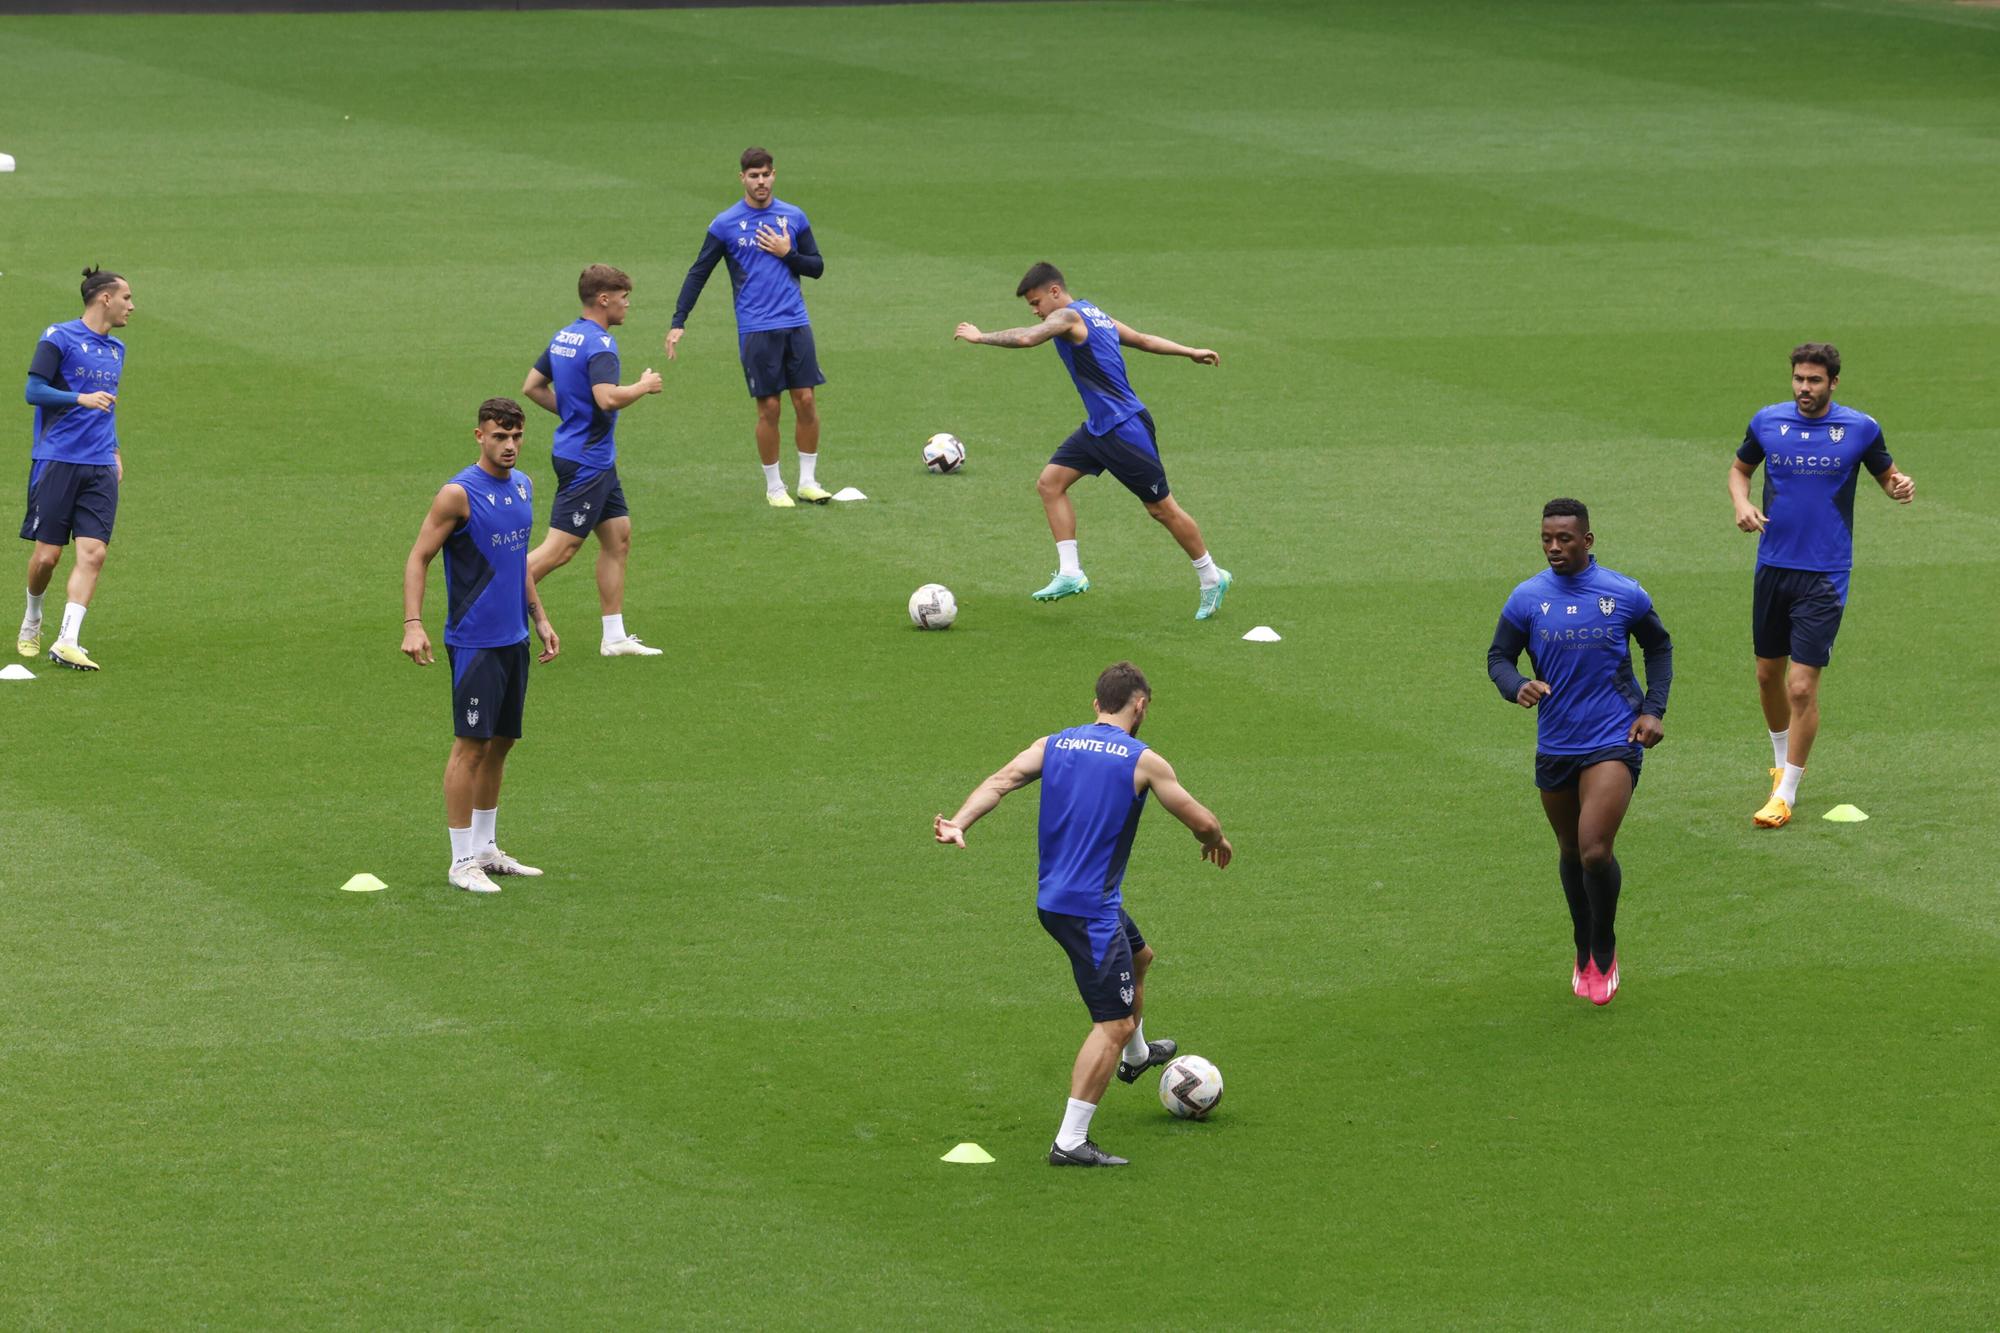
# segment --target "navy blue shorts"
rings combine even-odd
[[[1826,667],[1843,614],[1848,587],[1848,574],[1807,571],[1760,565],[1756,568],[1753,601],[1753,644],[1756,657],[1774,659],[1788,657],[1804,666]]]
[[[602,521],[629,515],[616,465],[594,474],[579,483],[575,478],[582,466],[578,461],[557,457],[552,460],[558,487],[551,511],[550,527],[583,539]]]
[[[486,739],[496,736],[520,739],[531,658],[530,640],[526,637],[514,645],[486,648],[445,647],[452,676],[454,734],[459,737]]]
[[[110,542],[117,508],[119,487],[116,465],[90,465],[40,460],[31,464],[26,511],[20,534],[21,538],[57,546],[68,545],[72,535]]]
[[[1117,918],[1090,918],[1039,910],[1038,914],[1045,929],[1068,953],[1077,987],[1094,1022],[1112,1021],[1132,1016],[1136,991],[1134,979],[1134,955],[1145,948],[1145,940],[1131,917],[1120,908]]]
[[[809,324],[790,328],[750,332],[741,335],[739,350],[749,391],[753,399],[775,396],[786,390],[815,387],[826,382],[817,361],[814,337]]]
[[[1644,752],[1644,748],[1636,744],[1622,744],[1579,755],[1554,755],[1537,752],[1535,762],[1535,781],[1538,788],[1545,791],[1563,790],[1577,786],[1585,769],[1602,762],[1621,761],[1630,769],[1634,788],[1638,785]]]
[[[1157,447],[1155,426],[1149,412],[1143,410],[1103,435],[1092,435],[1085,426],[1072,433],[1049,459],[1050,463],[1094,476],[1107,471],[1144,503],[1167,498],[1171,493]]]

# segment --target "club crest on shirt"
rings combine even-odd
[[[525,483],[517,483],[515,489],[520,498],[524,501],[529,499],[528,489]]]
[[[1844,427],[1832,427],[1829,433],[1832,441],[1838,443],[1844,438]]]
[[[1598,598],[1598,605],[1602,614],[1606,616],[1612,615],[1616,606],[1615,599],[1607,596]]]

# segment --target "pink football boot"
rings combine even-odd
[[[1585,970],[1577,967],[1573,963],[1572,982],[1572,991],[1575,996],[1588,998],[1590,993]]]
[[[1617,992],[1619,984],[1619,971],[1617,958],[1615,954],[1609,973],[1597,971],[1594,961],[1586,977],[1589,987],[1589,997],[1594,1005],[1600,1006],[1607,1005]]]

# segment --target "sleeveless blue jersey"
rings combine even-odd
[[[560,418],[552,443],[553,456],[580,464],[571,484],[607,470],[616,463],[614,432],[617,413],[604,411],[595,402],[594,387],[599,384],[617,384],[620,370],[617,342],[609,330],[581,317],[555,334],[534,368],[551,380]]]
[[[1596,564],[1595,557],[1581,575],[1565,576],[1547,569],[1518,585],[1505,604],[1502,618],[1528,635],[1528,650],[1536,676],[1552,688],[1537,706],[1538,753],[1575,756],[1628,743],[1629,730],[1645,698],[1635,679],[1628,641],[1632,625],[1654,609],[1649,595],[1635,580]]]
[[[533,523],[532,484],[526,474],[514,469],[506,479],[496,478],[475,463],[449,480],[465,489],[471,513],[442,546],[448,598],[444,642],[456,648],[483,648],[513,645],[527,637],[526,582],[529,539]]]
[[[1765,474],[1762,506],[1768,522],[1760,537],[1757,564],[1781,568],[1841,574],[1851,571],[1854,497],[1861,468],[1878,477],[1893,466],[1880,426],[1872,417],[1834,402],[1818,419],[1801,416],[1793,400],[1763,408],[1752,417],[1736,456],[1750,468],[1762,463]]]
[[[1086,428],[1090,434],[1100,436],[1110,433],[1116,426],[1145,409],[1130,385],[1115,322],[1091,302],[1076,298],[1067,308],[1075,310],[1083,319],[1089,337],[1080,345],[1060,336],[1052,340],[1067,369],[1086,408]]]
[[[126,349],[121,339],[94,332],[79,318],[45,329],[29,369],[56,388],[80,394],[100,391],[118,394]],[[102,466],[114,465],[118,445],[115,426],[116,408],[109,412],[76,406],[35,408],[31,460]]]
[[[1146,745],[1115,725],[1096,723],[1059,732],[1045,741],[1039,819],[1039,907],[1046,911],[1083,917],[1116,919],[1121,908],[1121,882],[1147,795],[1134,793],[1134,771]]]

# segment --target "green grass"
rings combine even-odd
[[[0,349],[21,363],[94,260],[129,274],[138,300],[120,423],[130,469],[113,557],[84,638],[107,670],[0,688],[0,1326],[1047,1326],[1158,1320],[1231,1326],[1989,1326],[2000,1297],[1994,1102],[2000,948],[1992,610],[2000,527],[1990,351],[2000,333],[2000,14],[1943,3],[1380,4],[1060,5],[409,16],[0,20],[5,143],[22,168],[0,182]],[[607,662],[588,653],[596,601],[582,565],[544,587],[570,652],[537,674],[501,813],[504,843],[552,875],[482,902],[442,884],[446,681],[397,655],[399,567],[431,493],[470,457],[471,406],[517,386],[587,261],[616,261],[638,280],[625,364],[655,364],[676,286],[749,141],[768,142],[829,259],[808,294],[827,372],[825,479],[871,502],[779,515],[760,504],[724,286],[710,287],[666,390],[622,419],[622,468],[637,524],[627,621],[669,657]],[[1159,691],[1148,736],[1226,821],[1240,861],[1220,875],[1155,811],[1131,862],[1129,903],[1160,951],[1149,1028],[1221,1063],[1231,1095],[1211,1125],[1170,1122],[1146,1088],[1113,1087],[1097,1126],[1131,1171],[1059,1174],[1041,1166],[1084,1015],[1031,910],[1034,795],[1015,797],[954,853],[929,844],[928,821],[1032,736],[1079,719],[1096,669],[1129,654]],[[1531,725],[1487,685],[1481,653],[1506,590],[1536,568],[1535,514],[1557,492],[1590,501],[1604,561],[1644,581],[1677,639],[1674,707],[1623,835],[1625,994],[1598,1013],[1566,994],[1567,927],[1530,781]],[[1785,349],[1808,336],[1842,344],[1842,399],[1877,414],[1920,495],[1907,511],[1861,495],[1854,590],[1798,824],[1755,834],[1766,750],[1747,659],[1750,542],[1731,529],[1722,474],[1750,411],[1784,394]],[[1092,594],[1051,608],[1025,599],[1053,566],[1031,479],[1079,412],[1053,357],[950,345],[954,322],[1019,323],[1018,273],[1045,256],[1127,322],[1224,351],[1220,369],[1137,362],[1177,489],[1239,581],[1219,624],[1196,626],[1186,564],[1109,482],[1078,490]],[[903,599],[934,578],[964,607],[949,635],[910,631]],[[925,476],[916,449],[940,428],[969,441],[965,474]],[[999,1158],[983,1169],[937,1163],[962,1138]],[[392,886],[368,898],[335,887],[364,868]],[[1816,817],[1842,801],[1874,816],[1850,827]],[[546,422],[526,459],[547,495]]]

